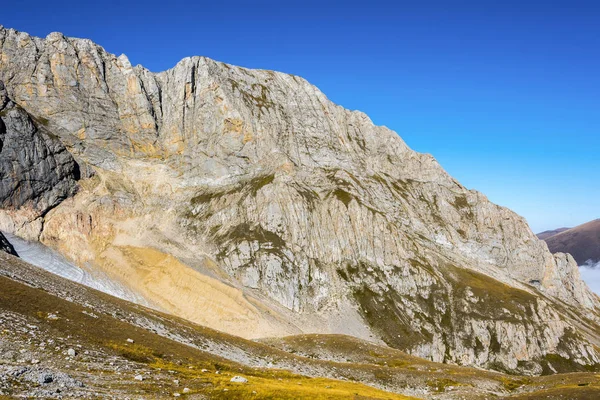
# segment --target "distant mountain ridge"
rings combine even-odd
[[[551,252],[556,253],[558,252],[571,254],[580,266],[590,261],[593,263],[600,261],[600,218],[589,222],[544,238],[540,237],[546,233],[545,231],[537,236],[546,241]]]
[[[537,234],[537,237],[542,240],[545,240],[551,237],[568,230],[572,228],[562,227],[564,228],[560,228],[553,230],[548,230]]]

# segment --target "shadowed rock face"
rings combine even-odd
[[[0,251],[3,251],[9,254],[16,256],[18,256],[14,248],[11,244],[1,232],[0,233]]]
[[[366,115],[334,105],[315,87],[299,77],[271,71],[243,69],[200,57],[186,58],[170,70],[156,74],[113,55],[88,40],[74,39],[55,33],[42,40],[14,30],[0,29],[0,76],[13,100],[50,129],[77,159],[94,170],[95,175],[81,181],[81,190],[43,217],[43,225],[27,228],[32,224],[18,213],[0,213],[15,232],[38,231],[41,240],[79,263],[95,267],[152,298],[166,310],[213,327],[252,338],[306,332],[344,333],[378,341],[435,360],[534,373],[552,369],[551,356],[565,363],[597,364],[598,300],[581,281],[575,261],[565,254],[552,255],[519,215],[489,202],[483,194],[468,190],[449,176],[431,156],[411,151],[395,132],[373,125]]]
[[[39,121],[35,122],[28,113],[9,99],[2,81],[0,79],[0,204],[3,209],[8,210],[27,209],[30,214],[29,218],[35,220],[57,205],[63,200],[76,193],[76,180],[79,174],[77,166],[73,158],[58,139],[41,126]]]

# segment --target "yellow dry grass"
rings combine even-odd
[[[146,298],[152,300],[159,308],[199,324],[210,326],[225,332],[243,332],[245,336],[252,337],[253,331],[263,334],[272,330],[253,304],[246,299],[241,291],[195,270],[180,262],[177,258],[154,249],[129,246],[111,246],[102,253],[102,261],[108,273],[125,283]]]

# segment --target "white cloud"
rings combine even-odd
[[[600,295],[600,262],[594,263],[588,262],[580,267],[580,272],[583,279],[588,285],[595,293]]]

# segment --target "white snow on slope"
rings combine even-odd
[[[73,264],[60,254],[38,242],[30,242],[5,232],[4,235],[13,246],[20,258],[24,261],[57,275],[125,300],[139,304],[149,306],[148,302],[142,297],[118,282],[112,280],[107,276],[99,272],[92,273],[81,268]]]

